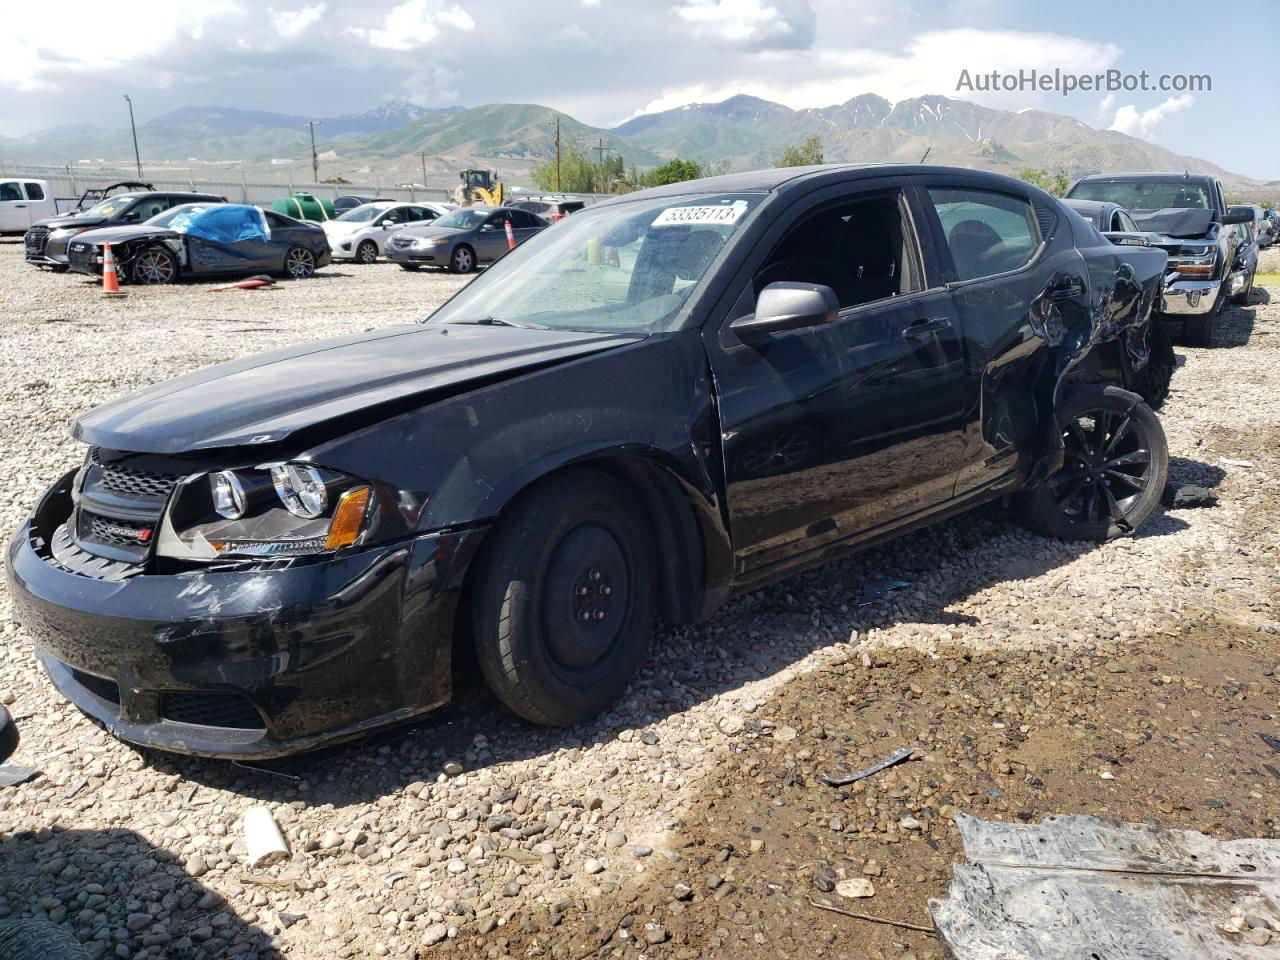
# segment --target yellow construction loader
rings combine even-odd
[[[461,206],[467,206],[477,203],[493,206],[502,206],[504,198],[504,185],[497,179],[497,171],[470,169],[461,171],[460,176],[461,183],[454,189],[454,202]]]

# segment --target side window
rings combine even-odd
[[[1129,215],[1123,211],[1117,211],[1116,218],[1118,224],[1116,229],[1126,232],[1139,232],[1139,228]]]
[[[1027,201],[1013,196],[989,191],[964,188],[930,188],[928,193],[939,219],[960,280],[968,280],[1015,270],[1029,262],[1039,245],[1039,232],[1033,208]]]
[[[25,184],[27,199],[35,201],[45,200],[45,195],[43,189],[38,183],[28,182]]]
[[[264,211],[268,226],[270,230],[281,229],[286,229],[295,225],[291,220],[281,216],[271,211]]]
[[[436,219],[436,214],[427,208],[419,207],[409,207],[409,212],[410,220],[415,222],[430,221]]]
[[[170,207],[168,197],[150,197],[138,202],[129,213],[136,213],[138,222],[147,221]]]
[[[405,207],[397,207],[386,211],[378,217],[378,222],[389,221],[395,224],[405,223],[410,219],[409,214],[409,209]]]
[[[20,201],[24,200],[24,196],[18,183],[14,182],[0,183],[0,201]]]
[[[513,227],[529,229],[534,229],[540,226],[537,218],[530,212],[521,210],[516,213],[517,220],[513,223]]]
[[[798,222],[778,243],[753,281],[756,296],[768,284],[782,281],[815,283],[828,286],[836,293],[841,309],[920,290],[917,246],[908,220],[904,217],[901,193],[896,191],[831,205]]]

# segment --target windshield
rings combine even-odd
[[[1208,209],[1211,205],[1207,189],[1202,185],[1180,179],[1167,181],[1087,181],[1078,185],[1070,194],[1071,199],[1109,201],[1131,210],[1146,211],[1169,208],[1195,208]]]
[[[490,209],[460,209],[443,217],[437,219],[433,222],[433,226],[461,229],[472,229],[483,223],[492,212]]]
[[[433,323],[491,323],[592,331],[647,332],[666,329],[730,238],[764,197],[760,194],[717,194],[640,200],[588,208],[536,236],[468,286],[431,317]]]
[[[109,218],[123,211],[134,202],[136,197],[124,195],[111,197],[101,201],[78,216],[91,217]]]
[[[366,222],[372,220],[381,208],[366,204],[352,209],[335,218],[338,221],[361,222]]]
[[[147,223],[154,226],[169,227],[177,216],[195,215],[211,208],[205,205],[189,204],[172,208],[150,219]]]

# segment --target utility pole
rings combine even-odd
[[[127,93],[124,97],[128,104],[131,126],[132,137],[135,153],[135,158],[136,168],[139,179],[142,177],[142,170],[136,130],[136,126],[131,98]]]
[[[313,167],[313,183],[319,183],[318,166],[318,157],[315,139],[314,127],[322,121],[316,120],[307,121],[310,132]]]
[[[554,123],[555,131],[556,164],[555,171],[555,188],[557,193],[561,192],[561,144],[560,119],[558,115],[553,121],[549,121],[549,123]]]
[[[597,137],[597,145],[591,148],[598,153],[598,166],[600,170],[600,186],[605,192],[609,192],[609,185],[605,173],[604,163],[603,162],[608,149],[603,137]]]
[[[427,186],[427,182],[426,153],[422,152],[420,155],[422,164],[423,182],[424,190]]]

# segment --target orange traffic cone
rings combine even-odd
[[[505,232],[509,250],[516,247],[516,242],[511,221],[508,218],[505,222]]]
[[[120,290],[115,259],[110,244],[108,243],[103,245],[103,285],[102,296],[107,297],[122,297],[127,295]]]

